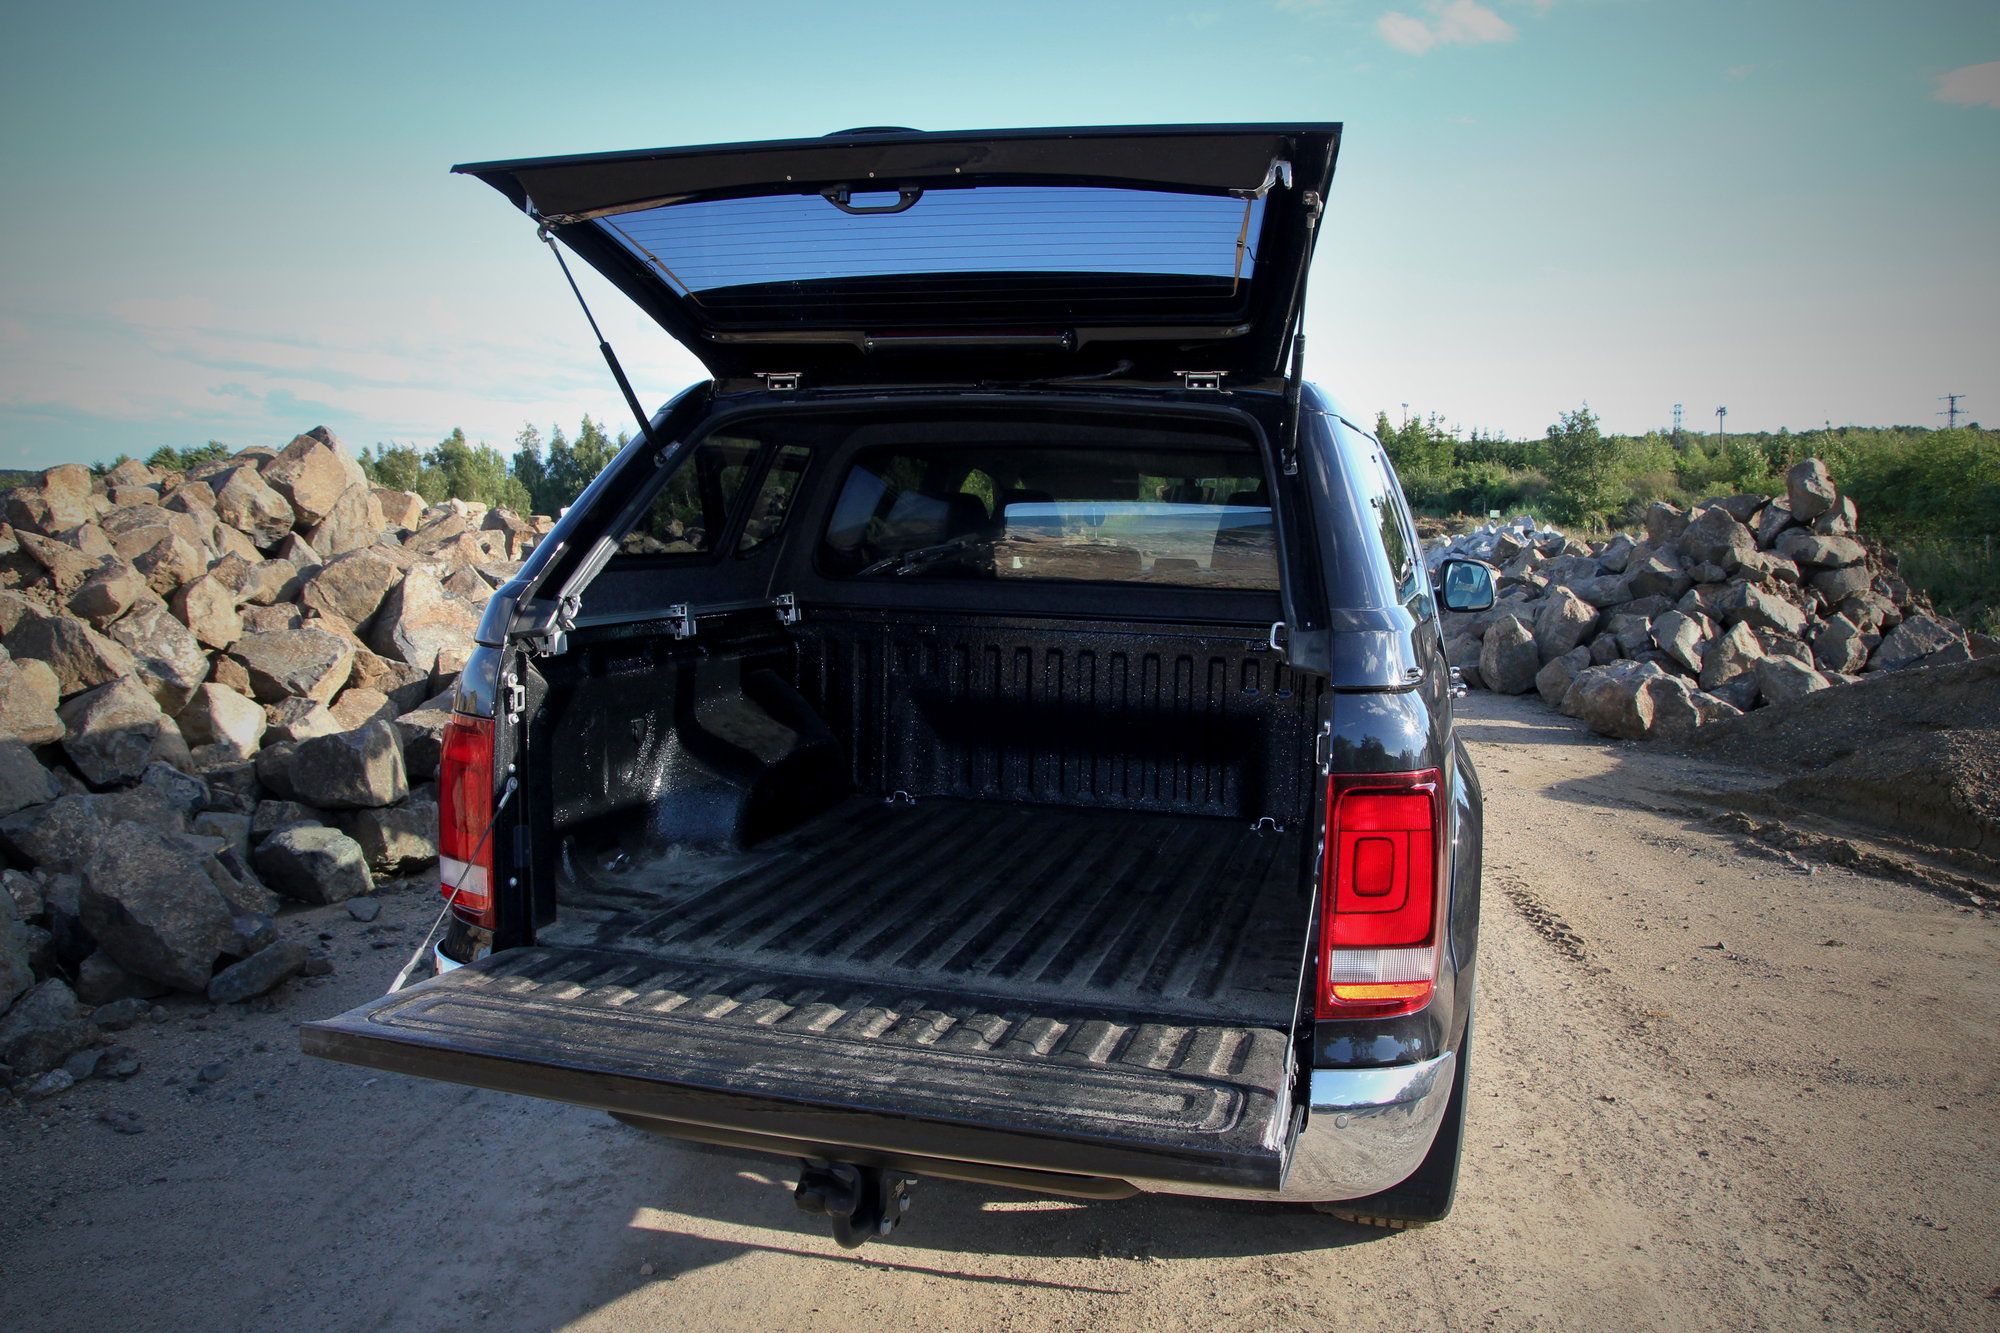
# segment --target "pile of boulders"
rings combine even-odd
[[[71,464],[0,496],[0,856],[0,1083],[52,1083],[130,1007],[176,990],[220,1003],[245,1001],[320,963],[275,929],[282,906],[360,900],[384,877],[415,874],[436,863],[435,777],[452,694],[484,605],[552,522],[458,501],[432,506],[417,495],[372,486],[354,457],[322,427],[280,449],[254,448],[181,474],[124,461],[100,476]]]
[[[1513,528],[1491,529],[1438,545],[1429,558],[1471,553],[1499,567],[1499,598],[1489,611],[1444,616],[1447,654],[1467,686],[1512,694],[1532,692],[1604,735],[1625,739],[1677,738],[1708,722],[1866,678],[1867,673],[1967,660],[1994,647],[1938,614],[1895,573],[1894,557],[1856,537],[1856,506],[1836,490],[1822,461],[1808,459],[1789,470],[1785,495],[1742,494],[1712,499],[1686,511],[1659,501],[1646,514],[1645,531],[1587,543],[1556,533],[1539,536]]]

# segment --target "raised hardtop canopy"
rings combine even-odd
[[[1174,381],[1181,372],[1217,372],[1244,385],[1282,374],[1339,140],[1339,124],[1072,128],[925,133],[898,129],[850,131],[822,138],[467,164],[453,169],[490,183],[633,299],[720,378],[797,374],[808,384],[969,383],[1096,376]]]

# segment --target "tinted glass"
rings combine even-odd
[[[709,552],[727,525],[738,498],[757,461],[762,444],[750,439],[714,437],[700,445],[677,469],[642,520],[620,542],[621,555],[691,555]]]
[[[1207,588],[1275,590],[1279,587],[1272,516],[1261,467],[1251,449],[1200,450],[956,445],[931,449],[878,449],[859,454],[845,480],[823,541],[823,566],[831,573],[861,576],[1123,582]]]
[[[775,536],[781,529],[811,452],[802,446],[787,445],[779,448],[751,506],[738,546],[739,553],[754,550]]]
[[[752,197],[676,204],[608,217],[597,224],[685,294],[737,286],[878,276],[966,273],[1166,274],[1223,279],[1224,289],[1250,278],[1255,261],[1250,251],[1262,225],[1263,201],[1139,190],[1043,187],[931,189],[901,212],[847,213],[817,194]],[[892,191],[851,196],[851,208],[894,208],[900,198]]]
[[[1424,580],[1418,545],[1402,494],[1387,460],[1379,453],[1369,453],[1364,464],[1363,481],[1370,489],[1369,499],[1377,535],[1399,602],[1406,602],[1423,590]]]

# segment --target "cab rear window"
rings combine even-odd
[[[1275,535],[1268,491],[1259,458],[1250,448],[1159,449],[957,444],[932,448],[883,448],[861,452],[849,467],[822,540],[820,564],[827,573],[857,577],[1080,581],[1273,591],[1279,588]]]

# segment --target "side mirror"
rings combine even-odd
[[[1456,612],[1474,612],[1489,609],[1496,603],[1494,572],[1490,566],[1482,562],[1462,559],[1453,559],[1443,562],[1438,572],[1437,584],[1443,608]]]

